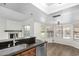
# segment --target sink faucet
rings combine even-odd
[[[8,44],[8,47],[10,47],[10,44]]]
[[[16,35],[14,35],[13,42],[13,46],[15,46],[16,40],[15,42],[16,38]]]
[[[13,41],[13,46],[15,46],[15,42],[16,43],[14,38]]]

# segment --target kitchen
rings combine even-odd
[[[65,4],[61,3],[45,3],[45,6],[41,5],[43,4],[40,5],[40,3],[36,4],[32,3],[0,3],[0,56],[48,56],[52,55],[53,57],[53,52],[50,51],[54,50],[53,47],[54,44],[58,45],[62,44],[61,45],[65,45],[69,47],[73,47],[74,48],[79,49],[78,34],[79,34],[78,31],[79,26],[78,25],[79,21],[78,17],[79,13],[79,4],[77,3],[69,3]],[[55,48],[60,49],[60,48],[55,47]],[[45,7],[47,8],[42,8]],[[62,46],[64,47],[66,46]],[[57,55],[59,55],[58,53]],[[72,55],[71,53],[70,55]]]
[[[6,55],[10,56],[14,55],[18,56],[16,55],[20,56],[24,56],[25,55],[30,56],[34,55],[33,56],[39,55],[37,56],[46,55],[46,50],[45,52],[46,48],[45,50],[46,46],[46,42],[44,41],[36,40],[38,39],[34,36],[33,32],[34,32],[31,25],[33,25],[33,21],[32,23],[26,23],[29,21],[25,19],[28,19],[28,17],[32,17],[32,12],[29,12],[32,10],[30,8],[33,6],[29,3],[26,3],[26,5],[21,3],[17,4],[18,3],[11,4],[5,3],[7,4],[3,3],[0,3],[1,16],[0,19],[0,55]],[[30,14],[28,16],[22,13],[18,12],[14,10],[9,9],[8,7],[10,7],[11,8],[13,4],[13,6],[16,5],[17,8],[17,5],[30,6],[28,7],[30,10],[28,13]],[[15,7],[12,7],[14,8],[15,8]],[[34,6],[33,8],[35,8]],[[12,17],[11,15],[12,13]],[[39,52],[36,52],[37,51]]]

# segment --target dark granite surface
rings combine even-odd
[[[21,50],[13,52],[9,54],[3,56],[14,56],[18,54],[16,53],[21,53],[22,52],[30,49],[35,47],[40,46],[46,43],[47,42],[43,41],[37,39],[35,43],[31,44],[28,44],[27,47]]]
[[[0,42],[0,50],[7,48],[8,48],[8,46],[9,44],[11,48],[13,45],[13,41],[7,41],[5,42]]]
[[[17,40],[16,38],[15,43],[16,41],[15,46],[22,44],[31,44],[35,43],[36,38],[35,37],[31,37],[29,38],[22,38]],[[13,47],[13,41],[11,40],[12,41],[8,41],[0,42],[0,50],[4,49],[9,48],[8,45],[10,45],[10,47]]]

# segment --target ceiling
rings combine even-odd
[[[22,20],[22,21],[27,19],[33,16],[38,17],[43,16],[43,14],[46,14],[44,12],[34,6],[33,4],[29,3],[0,3],[0,17],[2,17],[6,19],[20,20]]]
[[[12,10],[22,13],[22,12],[25,8],[29,7],[30,3],[0,3],[0,6],[5,7]]]
[[[79,3],[42,3],[44,4],[38,3],[32,3],[32,4],[47,14],[55,13],[56,12],[69,8],[74,6],[79,5]]]
[[[5,8],[0,6],[0,17],[7,19],[20,20],[25,19],[25,15],[22,14],[12,10]]]
[[[24,20],[28,18],[32,15],[39,16],[40,17],[44,15],[42,14],[46,14],[46,15],[54,13],[59,11],[62,10],[69,8],[74,6],[79,5],[79,4],[73,3],[65,3],[67,4],[61,3],[0,3],[0,16],[3,17],[10,19],[20,20]]]
[[[10,9],[18,12],[23,13],[23,11],[28,10],[28,8],[32,5],[33,5],[39,9],[47,14],[49,14],[59,11],[63,9],[69,8],[74,6],[79,5],[78,3],[0,3],[0,6],[2,6]]]
[[[52,5],[56,3],[46,3],[47,6],[51,6]]]

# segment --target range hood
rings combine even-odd
[[[62,15],[54,15],[56,16],[51,16],[55,18],[60,16]]]
[[[5,32],[22,32],[22,30],[5,30]]]

